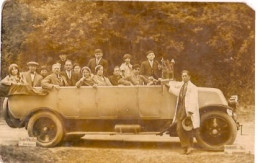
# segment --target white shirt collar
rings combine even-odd
[[[70,79],[71,77],[71,71],[66,70],[67,75]]]
[[[33,81],[35,77],[35,73],[30,73],[31,79],[31,81]]]
[[[100,62],[102,58],[98,59],[96,57],[96,64],[98,65]]]

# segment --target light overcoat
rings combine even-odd
[[[189,81],[187,87],[187,89],[185,97],[185,110],[187,115],[189,111],[190,112],[192,113],[191,117],[194,129],[200,127],[200,118],[198,100],[198,88],[193,83]],[[176,107],[174,115],[173,122],[175,122],[177,110],[178,105],[179,97],[180,90],[184,82],[175,82],[175,81],[169,83],[170,87],[169,92],[178,97],[177,100]]]

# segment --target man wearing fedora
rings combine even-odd
[[[197,130],[200,126],[200,119],[198,101],[198,90],[196,86],[190,81],[190,75],[189,71],[183,69],[182,74],[182,82],[178,82],[174,81],[169,83],[169,92],[177,96],[177,101],[175,114],[173,119],[173,123],[177,121],[177,126],[176,130],[180,140],[182,146],[184,150],[184,154],[189,154],[192,152],[193,138],[193,132],[197,131]]]
[[[104,69],[104,74],[107,75],[108,65],[108,61],[102,58],[103,56],[103,51],[100,49],[95,49],[94,54],[95,54],[95,58],[90,59],[87,66],[88,67],[90,68],[92,72],[95,72],[95,67],[99,65],[102,65]]]
[[[160,78],[159,64],[155,59],[154,61],[155,55],[153,51],[147,51],[146,54],[147,60],[143,62],[142,61],[140,72],[141,75],[143,75],[148,78],[152,78],[156,79]]]
[[[30,69],[26,72],[23,72],[23,76],[25,77],[27,83],[33,87],[40,87],[41,85],[41,81],[43,78],[41,75],[36,72],[36,70],[39,65],[37,62],[31,61],[27,63],[28,69]]]

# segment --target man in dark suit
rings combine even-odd
[[[73,72],[72,68],[73,69],[72,61],[70,60],[66,60],[65,65],[64,64],[65,72],[64,70],[61,74],[64,76],[65,76],[67,83],[68,81],[68,86],[75,86],[76,83],[80,78],[79,74],[78,74],[74,72]]]
[[[108,61],[102,58],[103,57],[103,53],[101,49],[96,49],[95,52],[95,58],[90,59],[87,66],[91,69],[92,72],[95,72],[95,67],[99,65],[102,65],[104,69],[104,74],[107,75],[108,67]]]
[[[148,60],[143,62],[142,61],[140,72],[140,74],[145,76],[149,78],[153,78],[158,79],[160,77],[159,64],[158,62],[154,60],[155,56],[154,52],[152,51],[148,51],[146,54]]]
[[[36,62],[33,61],[29,62],[27,64],[29,71],[25,72],[22,73],[27,83],[33,87],[40,87],[41,85],[41,81],[43,78],[41,75],[36,72],[37,66],[38,66],[40,65]]]

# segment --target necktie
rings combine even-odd
[[[186,93],[187,87],[187,83],[184,83],[183,86],[182,86],[179,94],[180,100],[183,100]]]

